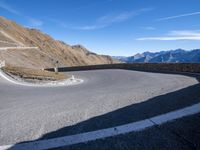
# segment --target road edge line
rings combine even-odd
[[[9,145],[0,146],[0,150],[5,150],[11,148],[13,149],[11,150],[28,150],[26,149],[33,150],[39,150],[46,149],[55,148],[72,145],[75,144],[83,143],[100,139],[128,133],[133,132],[141,131],[147,128],[154,127],[152,126],[158,125],[184,117],[195,114],[200,112],[200,103],[197,103],[197,104],[174,111],[164,114],[153,117],[139,121],[127,124],[109,128],[88,132],[72,135],[56,138],[45,140],[36,141],[25,143]]]

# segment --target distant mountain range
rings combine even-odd
[[[196,49],[188,51],[187,50],[179,49],[178,49],[176,50],[163,51],[157,52],[149,52],[139,53],[133,56],[128,57],[120,56],[113,56],[114,59],[117,59],[123,62],[132,63],[136,62],[157,63],[168,63],[173,62],[171,63],[182,62],[180,63],[189,62],[200,62],[200,49]]]

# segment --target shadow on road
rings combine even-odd
[[[196,84],[180,90],[166,94],[155,97],[148,100],[147,101],[136,104],[131,105],[105,114],[100,116],[94,117],[85,121],[78,123],[75,125],[65,127],[52,132],[46,134],[34,141],[48,139],[58,137],[75,134],[102,129],[112,127],[129,123],[141,120],[155,116],[186,107],[194,104],[200,102],[200,84]],[[17,149],[16,145],[9,149],[12,150]],[[31,141],[25,141],[28,142],[33,142]],[[197,79],[199,81],[200,81],[198,77]]]

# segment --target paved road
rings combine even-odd
[[[185,117],[175,121],[164,124],[163,125],[147,129],[141,132],[134,132],[127,134],[108,138],[81,144],[73,145],[69,147],[60,147],[56,149],[58,150],[64,150],[68,149],[73,150],[92,150],[96,149],[101,150],[110,150],[108,149],[117,150],[171,150],[199,150],[200,148],[200,114],[196,114],[191,116]]]
[[[29,140],[44,139],[72,134],[104,128],[127,123],[164,113],[199,102],[200,95],[199,90],[200,88],[198,82],[195,78],[179,75],[174,75],[154,73],[150,73],[122,70],[97,70],[95,71],[70,72],[80,78],[84,79],[84,83],[77,85],[66,87],[29,87],[14,85],[0,78],[0,145],[12,144]]]

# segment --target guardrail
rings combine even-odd
[[[66,67],[62,67],[58,68],[58,71],[61,72],[80,71],[88,70],[107,69],[121,69],[134,70],[141,71],[160,72],[187,72],[196,73],[200,73],[200,63],[122,63],[118,64],[112,64],[94,65],[82,66]],[[44,70],[53,71],[54,71],[54,68],[48,68]]]

